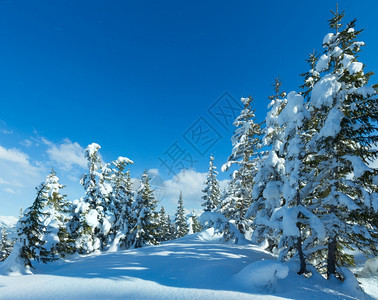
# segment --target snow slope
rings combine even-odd
[[[220,243],[210,230],[197,234],[193,234],[177,240],[160,245],[125,251],[102,253],[98,252],[87,256],[76,256],[66,260],[45,265],[41,264],[37,265],[33,275],[0,276],[0,299],[192,299],[349,299],[372,299],[371,297],[354,288],[352,283],[341,284],[335,281],[327,281],[318,275],[307,279],[296,275],[293,265],[276,262],[274,257],[253,245],[237,245]],[[0,274],[5,274],[3,270],[0,262]]]

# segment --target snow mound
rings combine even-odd
[[[366,261],[364,267],[360,273],[360,275],[365,276],[369,276],[373,275],[374,276],[378,276],[378,256],[376,256],[376,257],[369,259]]]
[[[20,251],[20,244],[16,243],[11,253],[4,262],[0,262],[0,275],[17,276],[24,275],[28,275],[32,274],[32,273],[29,268],[24,265],[23,261],[20,257],[19,255]]]
[[[202,214],[200,217],[200,221],[201,223],[205,228],[214,226],[215,224],[215,227],[219,226],[219,224],[224,224],[228,222],[228,221],[221,213],[211,212],[208,211],[203,213]]]
[[[272,260],[262,260],[253,263],[247,266],[234,276],[234,280],[245,288],[250,289],[267,290],[271,290],[276,284],[278,279],[283,279],[287,277],[289,273],[289,268],[286,264]]]
[[[197,237],[200,241],[219,241],[221,237],[221,235],[215,233],[215,229],[212,227],[211,227],[199,233]]]
[[[359,299],[363,299],[365,298],[363,294],[363,292],[353,272],[348,269],[342,266],[341,270],[344,278],[344,280],[341,285],[343,290],[348,292],[348,294],[355,297]]]

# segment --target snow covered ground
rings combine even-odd
[[[239,245],[220,243],[217,237],[213,237],[211,229],[199,234],[189,235],[181,239],[155,246],[116,252],[95,253],[87,256],[77,256],[58,262],[37,265],[33,275],[22,275],[18,274],[0,275],[0,299],[192,299],[350,299],[375,299],[371,296],[378,297],[378,278],[369,273],[365,279],[364,284],[370,296],[355,288],[355,281],[347,279],[343,284],[336,281],[327,281],[317,274],[309,279],[296,275],[294,265],[276,262],[275,258],[253,245]],[[0,274],[5,274],[3,269],[0,262]],[[370,264],[374,270],[375,262]]]

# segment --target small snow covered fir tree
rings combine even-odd
[[[132,247],[137,248],[141,247],[144,245],[152,245],[158,243],[157,239],[158,235],[157,231],[158,225],[158,213],[156,212],[157,202],[154,197],[154,193],[150,185],[150,179],[148,175],[147,171],[145,171],[141,178],[140,183],[140,187],[137,192],[133,206],[134,218],[137,220],[130,232],[130,237],[133,242]]]
[[[36,198],[33,203],[29,208],[25,210],[22,218],[18,222],[16,226],[18,235],[18,242],[21,246],[16,248],[20,250],[19,256],[23,261],[25,266],[32,267],[32,260],[39,261],[41,257],[47,257],[47,251],[44,247],[45,242],[43,239],[46,228],[43,221],[45,218],[43,211],[45,203],[45,199],[43,198],[43,194],[45,190],[45,185],[43,184],[37,187],[37,194]]]
[[[202,205],[204,208],[204,212],[213,211],[219,206],[220,202],[220,195],[219,184],[217,178],[216,178],[218,173],[216,170],[216,166],[213,165],[214,157],[211,155],[210,157],[209,168],[208,174],[205,183],[205,187],[202,191],[204,194],[202,198],[204,202],[203,201]]]
[[[175,228],[174,223],[171,219],[170,215],[168,213],[167,215],[167,225],[169,226],[169,230],[167,232],[169,233],[166,238],[169,240],[170,240],[174,239],[175,233]]]
[[[164,206],[162,206],[159,212],[159,217],[157,233],[158,231],[158,242],[162,242],[171,240],[173,239],[175,234],[173,224],[172,226],[171,220],[169,216],[166,212]]]
[[[0,232],[0,262],[6,259],[10,254],[13,248],[13,241],[11,241],[8,237],[8,235],[5,228],[2,228]]]
[[[320,218],[326,230],[326,241],[315,245],[310,259],[321,268],[326,264],[326,272],[328,278],[341,275],[336,268],[340,266],[354,264],[353,256],[347,251],[357,249],[366,253],[377,253],[377,223],[373,220],[376,216],[377,186],[373,179],[377,174],[378,170],[369,167],[369,163],[377,158],[378,154],[376,146],[378,141],[377,134],[378,110],[376,89],[368,84],[371,73],[365,73],[363,64],[357,60],[357,54],[364,43],[355,40],[361,31],[354,30],[355,20],[347,24],[343,30],[340,23],[344,15],[336,12],[330,22],[330,27],[336,32],[327,34],[323,41],[324,52],[314,66],[310,73],[315,74],[316,79],[308,78],[306,82],[316,82],[310,90],[309,95],[309,108],[311,115],[308,130],[311,135],[307,144],[307,151],[311,154],[306,162],[315,172],[311,183],[312,191],[307,199],[312,212]]]
[[[235,183],[233,179],[234,177],[232,173],[231,175],[231,179],[228,183],[227,188],[224,189],[221,194],[220,199],[221,204],[220,205],[218,211],[224,215],[228,220],[232,220],[233,219],[236,202],[237,197],[234,195],[238,192],[237,191],[235,187]]]
[[[175,216],[175,220],[174,225],[175,223],[175,238],[179,238],[185,236],[189,231],[188,225],[186,221],[186,219],[184,207],[182,192],[180,192],[177,210]]]
[[[44,263],[64,257],[66,254],[74,252],[74,247],[72,239],[67,228],[69,206],[65,196],[59,192],[64,187],[59,183],[59,179],[53,170],[46,178],[46,180],[37,188],[37,196],[32,206],[25,210],[22,217],[17,224],[17,229],[18,235],[17,242],[21,246],[16,248],[20,250],[20,256],[24,261],[26,266],[32,266],[31,260],[40,261]]]
[[[190,219],[190,223],[191,229],[190,227],[189,233],[196,233],[202,231],[203,228],[197,216],[193,211],[190,216],[189,219]]]

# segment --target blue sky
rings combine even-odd
[[[327,21],[337,1],[67,1],[8,1],[0,1],[0,38],[2,42],[0,50],[0,215],[17,215],[20,206],[28,207],[35,198],[34,187],[42,181],[52,167],[56,169],[70,199],[81,196],[82,192],[77,180],[85,170],[85,163],[81,157],[83,149],[91,142],[99,143],[104,160],[108,162],[121,155],[131,158],[136,163],[130,169],[136,178],[146,169],[153,169],[152,174],[158,173],[167,190],[162,202],[166,206],[173,208],[177,188],[186,191],[187,208],[199,208],[201,183],[207,170],[209,154],[213,153],[218,168],[224,163],[231,150],[232,127],[230,123],[241,96],[253,95],[258,120],[263,121],[275,76],[281,77],[285,91],[297,90],[302,81],[300,74],[308,70],[305,60],[313,49],[320,51],[324,35],[329,31]],[[366,70],[378,71],[378,43],[377,0],[353,1],[339,1],[340,9],[346,12],[345,22],[358,18],[357,28],[366,28],[360,37],[367,45],[360,54],[360,60],[367,65]],[[185,175],[178,172],[181,167],[194,169]],[[221,174],[219,179],[226,179],[229,175]],[[378,81],[375,75],[370,83]]]

